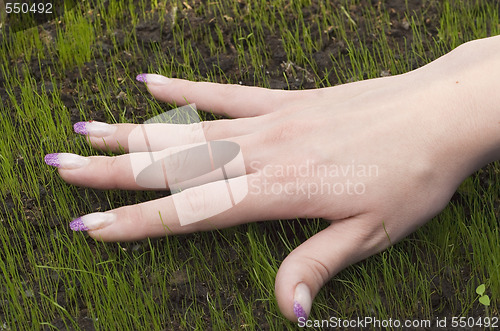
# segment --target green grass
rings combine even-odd
[[[152,99],[133,78],[140,72],[151,72],[200,81],[249,84],[268,88],[277,80],[292,88],[300,88],[312,76],[314,88],[381,76],[382,71],[397,75],[428,63],[465,41],[500,33],[498,1],[424,1],[422,7],[414,8],[407,4],[405,12],[391,13],[388,7],[365,6],[363,1],[309,1],[259,0],[241,4],[235,1],[190,2],[126,1],[111,0],[105,4],[99,0],[92,9],[86,1],[60,19],[42,26],[8,35],[2,30],[0,45],[0,87],[4,89],[0,106],[0,198],[3,212],[0,216],[0,330],[99,329],[148,330],[179,329],[273,329],[294,328],[280,314],[274,295],[274,278],[281,261],[293,248],[325,226],[321,220],[268,222],[246,225],[225,230],[130,243],[96,243],[85,235],[72,233],[67,224],[75,216],[156,198],[155,192],[98,191],[68,186],[42,161],[46,152],[72,152],[88,155],[96,154],[72,130],[73,121],[95,119],[111,122],[142,122],[168,108]],[[465,180],[453,201],[436,219],[394,247],[340,273],[319,293],[311,314],[312,318],[375,316],[380,319],[404,319],[483,315],[484,307],[477,301],[476,286],[484,283],[491,302],[489,316],[499,316],[500,274],[499,204],[500,166],[497,162]],[[173,36],[167,47],[142,39],[136,27],[142,22],[160,22],[162,33]],[[390,20],[409,23],[406,42],[394,37]],[[233,58],[238,68],[227,73],[223,68],[224,55]],[[318,64],[314,56],[323,50],[330,59],[329,65]],[[275,62],[278,47],[289,70]],[[207,48],[211,63],[199,48],[200,44]],[[208,18],[196,25],[194,18]]]

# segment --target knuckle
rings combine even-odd
[[[213,122],[209,121],[203,121],[205,122],[200,122],[201,128],[203,131],[205,135],[205,137],[211,137],[211,133],[213,128]]]
[[[179,198],[184,200],[182,214],[191,217],[195,216],[199,214],[207,208],[208,201],[207,196],[207,191],[200,187],[193,187],[185,190],[179,193]]]
[[[179,152],[175,153],[169,154],[168,155],[163,157],[161,160],[165,168],[167,177],[170,181],[177,177],[181,174],[182,170],[186,165],[186,160],[184,156],[183,158]]]
[[[144,204],[136,204],[138,205],[123,206],[123,216],[122,220],[130,225],[132,225],[134,229],[136,235],[141,235],[145,224],[150,221],[147,217],[147,214],[144,208]]]
[[[110,178],[111,178],[111,185],[112,185],[111,189],[115,189],[118,188],[122,179],[118,174],[120,174],[120,169],[118,169],[118,162],[117,162],[119,157],[111,157],[106,160],[105,165],[107,176],[105,177]]]
[[[310,258],[310,268],[312,271],[317,281],[321,282],[322,285],[331,279],[333,275],[329,268],[323,263],[319,260],[314,258]]]
[[[265,139],[264,137],[265,142],[273,144],[281,142],[281,141],[290,140],[298,136],[306,130],[306,125],[303,120],[295,119],[291,119],[270,128],[265,134]]]
[[[204,126],[205,126],[204,122],[199,122],[197,123],[192,123],[187,125],[188,134],[187,135],[189,141],[187,142],[188,144],[195,143],[205,142],[206,140],[205,136],[206,136],[205,130]]]
[[[355,228],[359,230],[352,234],[353,242],[358,248],[362,248],[366,251],[379,251],[384,249],[391,245],[391,242],[396,242],[398,238],[393,236],[393,232],[390,223],[390,219],[384,218],[376,218],[369,220],[363,220]]]

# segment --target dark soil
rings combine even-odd
[[[112,54],[119,54],[124,67],[132,68],[137,73],[148,72],[148,65],[155,62],[152,49],[157,48],[173,50],[172,55],[179,56],[167,21],[163,26],[155,21],[142,21],[134,30],[130,32],[129,17],[124,17],[122,25],[109,33],[98,37],[94,51],[95,59],[81,67],[68,70],[59,80],[62,101],[71,114],[72,123],[82,120],[77,105],[82,106],[88,118],[105,122],[108,117],[95,99],[88,95],[80,95],[78,85],[82,81],[94,82],[97,73],[106,76],[106,71],[111,70],[108,57]],[[362,40],[368,47],[377,36],[365,32],[365,19],[362,15],[362,6],[384,6],[389,11],[393,28],[387,32],[390,42],[404,51],[403,45],[412,43],[412,32],[404,18],[405,14],[412,15],[413,11],[425,13],[429,41],[437,36],[439,1],[408,0],[408,11],[404,1],[388,0],[384,4],[378,1],[361,0],[359,6],[351,6],[348,11],[358,24],[358,34],[349,36],[354,40]],[[296,66],[294,71],[288,71],[285,63],[287,58],[278,34],[266,33],[266,42],[268,49],[272,50],[272,56],[266,66],[269,76],[270,87],[277,89],[301,89],[314,88],[315,84],[310,78],[311,68]],[[204,59],[204,64],[200,70],[200,80],[205,80],[206,74],[218,66],[226,75],[216,77],[220,83],[237,82],[244,85],[254,85],[252,67],[243,71],[239,68],[234,47],[227,47],[227,52],[216,57],[210,56],[210,51],[200,42],[191,40]],[[435,287],[431,302],[441,317],[457,316],[460,311],[460,302],[455,302],[453,286],[449,283],[451,276],[444,271],[442,275],[437,275],[433,282]],[[346,53],[346,46],[344,42],[330,35],[328,31],[312,31],[313,35],[323,33],[327,37],[323,49],[312,55],[319,72],[331,71],[333,56]],[[26,69],[22,58],[9,64],[18,67],[20,72],[29,69],[33,76],[47,91],[51,91],[52,85],[45,72],[54,65],[49,61],[33,59]],[[187,287],[186,275],[178,273],[171,278],[172,309],[182,310],[181,304],[186,294],[191,292]],[[190,22],[192,26],[215,24],[213,17],[199,16],[194,9],[198,0],[179,10],[180,19]],[[146,89],[142,87],[134,93],[139,104],[124,116],[130,119],[146,117],[147,100],[144,96]],[[56,40],[55,22],[51,21],[39,25],[39,30],[47,39]],[[93,195],[93,210],[106,210],[110,208],[102,192],[96,191]],[[29,219],[36,220],[37,211],[32,200],[25,195],[22,207]],[[122,91],[116,88],[113,92],[117,103],[110,109],[114,117],[119,119],[122,108],[119,96]],[[301,236],[301,229],[297,222],[291,221],[284,226],[290,230],[284,236]],[[136,35],[141,50],[135,52],[127,52],[130,35]],[[0,73],[0,100],[8,100],[5,84],[6,78]],[[305,18],[314,16],[319,6],[314,0],[309,9],[303,12]],[[6,214],[16,207],[12,199],[7,198],[2,213]],[[196,284],[196,293],[202,298],[206,297],[207,289],[205,284]],[[94,330],[90,319],[83,318],[77,322],[85,329]],[[66,226],[67,221],[54,218],[51,222],[51,227]],[[257,310],[256,315],[264,329],[267,324],[264,310],[260,315]],[[339,82],[337,78],[332,72],[328,78],[333,86]],[[223,31],[227,44],[231,46],[230,31]],[[479,308],[473,311],[473,316],[484,316],[484,310]],[[42,199],[46,199],[48,193],[41,185]],[[415,60],[411,68],[416,68],[424,64]],[[130,202],[135,201],[133,192],[126,195]],[[125,78],[128,74],[124,68],[117,68]],[[186,28],[185,39],[192,39],[190,31]],[[78,137],[74,137],[74,144],[85,143]],[[460,203],[460,195],[456,194],[452,200]],[[131,248],[141,243],[131,243],[124,246]],[[252,291],[252,289],[241,287],[240,292]],[[15,88],[14,92],[19,98],[20,90]],[[284,79],[283,73],[289,77],[288,84]],[[39,230],[50,231],[50,227],[43,227]],[[186,240],[194,240],[194,236],[186,236]],[[241,273],[242,284],[247,275]],[[89,245],[96,245],[93,240],[89,240]],[[64,328],[63,324],[58,325],[56,320],[55,326]],[[497,205],[497,215],[500,214],[500,207]],[[232,251],[228,249],[228,261]],[[464,272],[464,276],[468,278],[469,272]],[[269,232],[272,226],[263,229]],[[287,18],[293,23],[294,17]],[[243,6],[245,1],[237,1]],[[468,279],[464,278],[463,284],[467,283]],[[285,256],[276,256],[282,260]],[[249,32],[248,27],[241,27]],[[110,38],[114,36],[116,43]]]

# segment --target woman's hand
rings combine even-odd
[[[282,263],[276,278],[276,295],[282,313],[290,320],[308,316],[314,297],[325,283],[342,269],[385,249],[421,226],[444,208],[461,181],[475,169],[489,161],[496,140],[486,146],[478,142],[489,130],[476,131],[483,123],[474,113],[477,99],[470,98],[470,91],[477,89],[473,70],[459,70],[455,68],[470,55],[471,45],[463,46],[425,67],[403,75],[358,82],[330,88],[301,91],[283,91],[209,83],[198,83],[155,75],[139,75],[138,79],[145,82],[150,92],[159,100],[180,104],[195,103],[200,109],[234,118],[189,125],[150,124],[146,125],[119,124],[109,125],[95,122],[77,123],[74,130],[86,135],[94,147],[116,151],[144,146],[139,154],[126,154],[114,157],[81,157],[70,154],[49,154],[46,162],[57,167],[63,179],[72,184],[103,189],[144,189],[138,182],[134,164],[148,162],[155,151],[167,162],[169,174],[197,173],[199,165],[187,161],[196,159],[195,154],[181,160],[175,153],[203,143],[200,136],[209,142],[208,153],[223,152],[225,146],[237,146],[242,156],[242,170],[213,177],[165,198],[85,216],[71,222],[72,229],[88,231],[91,237],[106,241],[124,241],[222,228],[255,221],[303,218],[323,218],[331,224],[295,249]],[[237,195],[226,208],[222,201],[228,197],[226,189]],[[139,130],[149,131],[147,144],[143,135],[133,134]],[[218,145],[213,141],[226,141],[226,145]],[[214,162],[212,154],[206,163]]]

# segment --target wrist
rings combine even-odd
[[[457,88],[456,105],[465,115],[468,119],[463,124],[462,128],[465,142],[466,150],[471,157],[474,171],[487,164],[500,159],[500,76],[500,40],[500,36],[478,40],[464,44],[459,50],[462,58],[461,62],[463,82],[461,88]]]
[[[449,53],[426,66],[409,73],[413,80],[417,80],[419,85],[426,90],[424,103],[429,103],[422,108],[427,112],[423,115],[425,130],[430,136],[434,161],[454,174],[461,181],[473,172],[490,162],[500,159],[500,90],[499,86],[500,68],[500,36],[466,43]]]

